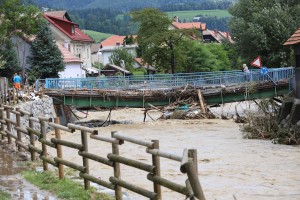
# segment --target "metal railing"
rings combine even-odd
[[[172,89],[184,86],[188,84],[193,87],[201,87],[217,85],[232,85],[241,84],[247,82],[255,82],[269,80],[275,83],[281,80],[287,79],[293,76],[295,72],[293,67],[286,68],[271,68],[266,75],[262,74],[259,69],[252,70],[247,74],[239,70],[207,72],[189,73],[166,74],[144,75],[122,76],[93,77],[83,78],[63,78],[65,79],[55,78],[39,79],[36,83],[37,89],[42,83],[46,89],[53,89],[57,90],[62,89],[94,89],[117,90],[159,90]]]

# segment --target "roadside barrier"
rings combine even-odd
[[[60,179],[64,179],[64,165],[75,170],[79,171],[79,175],[84,181],[84,189],[90,188],[90,181],[115,191],[115,199],[122,200],[122,187],[153,200],[158,200],[162,199],[162,193],[161,186],[165,187],[181,194],[187,198],[203,200],[205,199],[198,176],[197,153],[196,149],[184,149],[181,156],[159,150],[159,140],[145,141],[124,135],[115,131],[111,132],[111,137],[105,137],[98,135],[98,130],[70,123],[66,126],[60,125],[59,118],[33,117],[31,113],[6,105],[0,105],[0,118],[1,128],[0,132],[2,141],[6,138],[9,144],[16,143],[18,152],[25,151],[30,152],[32,162],[38,157],[43,161],[43,170],[48,171],[48,164],[58,168],[58,175]],[[128,182],[121,178],[121,169],[120,164],[126,165],[136,169],[148,172],[147,179],[153,183],[153,190],[143,188]],[[166,179],[161,176],[161,169],[160,158],[167,158],[178,162],[179,169],[182,173],[187,175],[185,185],[181,185],[175,182]],[[151,155],[152,160],[151,164],[142,162],[132,159],[120,155],[119,146],[124,144],[125,140],[127,144],[135,144],[144,147],[146,152]],[[108,180],[103,180],[91,175],[89,165],[90,160],[96,161],[112,168],[113,173]],[[95,140],[111,144],[113,150],[104,157],[89,152],[88,140]],[[82,163],[80,164],[69,161],[63,158],[62,146],[78,150],[78,156],[82,156]],[[79,144],[61,139],[61,131],[70,132],[80,131],[81,138],[78,138]],[[55,136],[48,135],[47,140],[47,126],[54,128]],[[48,147],[56,149],[56,156],[49,155],[47,151]],[[21,119],[28,120],[28,126],[21,128]],[[35,122],[39,124],[39,130],[34,129]],[[40,142],[41,149],[37,147],[36,142]],[[29,143],[25,141],[25,136],[29,138]],[[16,116],[12,118],[11,114]],[[17,133],[14,133],[13,128]]]

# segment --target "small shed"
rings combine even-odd
[[[125,75],[123,76],[128,76],[132,74],[131,72],[119,66],[112,64],[107,64],[103,69],[102,71],[101,69],[101,74],[104,74],[106,76],[116,76],[120,74]]]
[[[296,98],[299,99],[300,99],[300,28],[283,44],[285,45],[289,45],[293,46],[294,51],[295,65],[295,71],[296,89]]]

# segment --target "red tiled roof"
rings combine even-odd
[[[197,22],[190,22],[184,23],[176,22],[172,22],[172,24],[175,28],[180,29],[193,29],[206,30],[206,25],[205,23]]]
[[[114,46],[118,46],[115,44],[119,43],[120,45],[124,45],[123,44],[124,39],[126,36],[113,35],[103,41],[101,43],[101,47]],[[133,37],[134,39],[138,36],[134,35]]]
[[[226,40],[230,42],[230,43],[234,43],[234,42],[231,37],[229,33],[230,32],[224,32],[216,30],[210,30],[208,29],[203,32],[204,37],[206,35],[210,35],[215,38],[215,40],[221,43],[223,41],[221,40]]]
[[[44,14],[44,18],[46,19],[57,28],[70,38],[75,41],[87,42],[92,43],[93,41],[90,37],[85,34],[79,29],[78,24],[75,23],[63,18],[51,16],[46,14]],[[72,27],[74,27],[74,33],[72,33]]]
[[[283,45],[292,45],[300,43],[300,28],[297,30],[296,31]]]
[[[66,14],[66,10],[63,10],[59,11],[50,11],[44,12],[45,15],[57,17],[64,19]]]
[[[65,63],[69,63],[76,62],[82,63],[81,59],[75,56],[67,49],[62,45],[57,42],[56,43],[63,56],[64,60]]]
[[[156,71],[156,69],[148,64],[147,63],[145,64],[142,58],[139,58],[135,57],[134,60],[136,62],[143,68],[153,71]]]

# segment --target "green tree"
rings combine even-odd
[[[134,68],[133,67],[133,56],[127,49],[120,47],[115,49],[112,54],[109,58],[109,62],[118,66],[122,66],[123,64],[122,62],[124,61],[124,65],[125,69],[130,70],[128,71],[133,72]]]
[[[229,11],[233,18],[230,22],[230,27],[235,38],[237,48],[241,55],[249,62],[251,61],[259,55],[262,57],[263,64],[269,67],[281,67],[289,65],[289,60],[291,52],[289,48],[283,46],[283,44],[300,25],[300,4],[299,0],[259,0],[261,1],[253,0],[240,0],[230,8]]]
[[[181,62],[177,59],[182,51],[183,47],[182,42],[183,38],[189,34],[197,35],[194,30],[186,30],[182,31],[177,29],[169,30],[170,24],[171,26],[171,21],[165,13],[163,13],[156,9],[151,8],[147,8],[142,10],[133,12],[132,14],[134,22],[139,22],[139,27],[137,41],[140,47],[142,59],[147,63],[159,69],[175,73],[177,67],[179,67]]]
[[[21,36],[26,35],[31,35],[36,33],[38,28],[38,22],[41,17],[41,14],[38,8],[32,5],[23,5],[20,0],[0,0],[0,14],[1,12],[0,19],[1,23],[0,30],[0,46],[4,44],[6,40],[9,40],[13,35],[17,35]]]
[[[13,45],[11,41],[9,40],[5,40],[7,41],[3,44],[1,49],[0,50],[0,55],[2,56],[2,60],[4,60],[3,64],[4,65],[0,66],[0,73],[1,77],[7,77],[9,81],[13,80],[11,78],[15,72],[19,72],[21,71],[21,67],[20,67],[18,62],[17,55],[13,47]]]
[[[208,71],[214,71],[214,67],[216,66],[217,60],[215,55],[206,48],[204,44],[200,44],[199,42],[195,41],[187,41],[186,46],[186,54],[185,67],[184,65],[185,71],[183,72],[188,72],[188,73],[192,72],[196,72],[203,71],[201,72]]]
[[[18,65],[17,56],[13,50],[12,45],[10,41],[13,36],[17,36],[21,37],[35,34],[37,32],[38,22],[41,16],[41,14],[37,7],[29,5],[24,6],[20,0],[0,0],[0,38],[1,54],[0,59],[1,67],[0,71],[2,76],[11,77],[13,73],[20,70]]]
[[[58,72],[64,70],[65,66],[61,52],[58,48],[54,40],[54,38],[50,30],[43,20],[40,25],[39,31],[35,39],[32,44],[31,48],[32,56],[28,57],[28,62],[31,66],[31,69],[29,73],[29,81],[32,81],[37,78],[54,78],[58,77]]]

